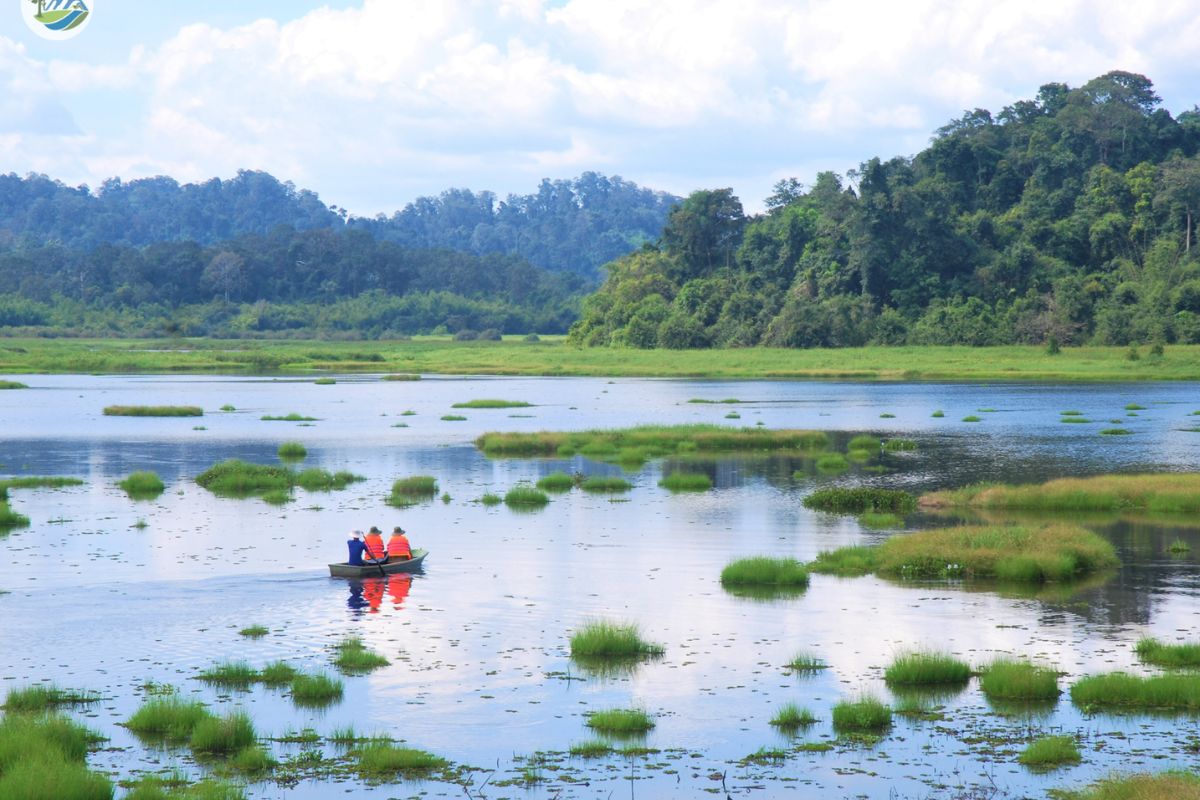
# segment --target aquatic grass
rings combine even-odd
[[[1060,418],[1060,423],[1077,424],[1091,424],[1093,420],[1080,416],[1065,416]]]
[[[8,380],[0,380],[0,390],[9,390],[28,389],[29,387],[25,384],[21,382]]]
[[[299,673],[297,669],[287,662],[281,661],[267,663],[259,672],[258,680],[267,687],[278,687],[290,684]]]
[[[202,672],[197,676],[199,680],[208,684],[233,688],[247,689],[259,679],[259,672],[244,661],[225,661],[217,664]]]
[[[788,752],[778,747],[768,747],[764,746],[742,758],[740,763],[747,764],[755,764],[760,765],[777,764],[786,760]]]
[[[1141,676],[1120,672],[1111,672],[1081,678],[1070,689],[1071,701],[1083,709],[1124,709],[1190,711],[1200,710],[1200,675],[1193,673],[1173,673],[1150,676]]]
[[[112,800],[114,789],[107,776],[88,770],[85,765],[57,759],[54,754],[36,753],[28,760],[18,762],[0,774],[0,796],[9,800]]]
[[[203,416],[203,408],[196,406],[154,406],[132,405],[112,405],[104,408],[102,413],[106,416],[159,417],[196,417]]]
[[[197,722],[188,741],[189,747],[194,753],[206,755],[230,755],[256,744],[257,737],[252,721],[246,713],[241,711],[233,711],[221,717],[207,716]]]
[[[611,744],[601,739],[593,739],[573,744],[569,747],[569,754],[574,757],[587,758],[598,758],[608,756],[613,752],[613,748]]]
[[[738,428],[706,424],[668,426],[650,425],[630,428],[571,432],[487,432],[476,440],[476,446],[490,457],[570,456],[578,453],[601,461],[615,461],[623,450],[637,449],[646,458],[655,458],[687,452],[691,453],[753,451],[818,451],[827,448],[828,438],[824,432],[801,430],[773,430],[762,428]]]
[[[792,660],[785,665],[787,669],[797,672],[813,672],[829,668],[823,659],[809,652],[800,652],[795,655]]]
[[[559,471],[548,474],[537,481],[536,485],[538,489],[549,492],[566,492],[571,490],[576,484],[574,476],[564,472]]]
[[[427,751],[379,742],[368,745],[353,753],[357,760],[357,768],[362,774],[373,777],[382,777],[406,773],[425,772],[445,768],[449,762]]]
[[[1027,660],[1004,656],[996,658],[980,669],[980,689],[989,700],[1041,701],[1054,700],[1060,693],[1058,686],[1058,675],[1053,669],[1035,664]]]
[[[281,443],[277,450],[277,454],[281,459],[288,460],[295,460],[304,459],[308,453],[307,449],[302,443],[293,441]]]
[[[270,490],[262,493],[259,497],[265,502],[272,505],[283,505],[294,500],[290,490],[279,489],[281,490]]]
[[[945,416],[944,411],[939,409],[932,412],[931,417],[934,418],[944,418]]]
[[[853,700],[842,700],[834,705],[831,712],[832,725],[835,732],[842,733],[880,733],[892,725],[892,711],[890,707],[874,697],[865,695]]]
[[[882,446],[882,441],[877,437],[865,434],[861,434],[855,436],[850,439],[847,445],[847,450],[867,450],[878,451]]]
[[[236,407],[230,404],[224,404],[218,409],[224,412],[231,412],[236,411]]]
[[[317,418],[300,414],[296,412],[291,412],[285,415],[264,415],[260,417],[260,421],[275,421],[298,422],[312,422],[319,421]]]
[[[1112,436],[1119,436],[1132,435],[1134,432],[1124,428],[1107,428],[1099,431],[1099,435]]]
[[[712,479],[704,473],[672,472],[659,481],[659,486],[673,492],[696,492],[710,490],[713,485]]]
[[[910,494],[902,490],[882,489],[867,487],[828,487],[813,491],[803,499],[802,504],[807,508],[826,512],[860,514],[870,512],[909,513],[916,509],[916,499]]]
[[[447,414],[440,417],[441,421],[452,421],[450,422],[466,421],[467,417],[461,415],[451,414]]]
[[[1200,775],[1183,771],[1169,771],[1158,774],[1141,774],[1125,776],[1113,776],[1102,779],[1083,790],[1073,791],[1053,790],[1054,800],[1200,800]]]
[[[637,659],[662,656],[665,651],[662,645],[644,640],[637,623],[597,620],[585,624],[570,637],[570,651],[572,658],[590,660],[621,659]]]
[[[382,375],[381,380],[392,382],[417,381],[421,380],[421,376],[418,374],[404,373],[395,373],[391,374]]]
[[[294,475],[294,483],[307,491],[322,491],[341,490],[353,483],[364,481],[366,477],[344,470],[333,472],[318,468],[307,468]]]
[[[271,756],[269,752],[262,746],[249,746],[238,750],[228,761],[226,766],[233,771],[243,775],[252,776],[260,776],[274,769],[279,762]]]
[[[820,455],[816,460],[815,465],[817,470],[826,473],[841,472],[849,469],[849,463],[846,457],[839,453],[828,453]]]
[[[159,697],[154,697],[147,701],[126,721],[125,726],[135,733],[146,737],[163,739],[173,742],[187,741],[196,727],[201,721],[211,718],[212,714],[202,702],[186,700],[173,694]]]
[[[511,508],[528,509],[533,509],[542,507],[549,503],[550,499],[546,493],[527,483],[520,483],[508,490],[504,496],[504,503]]]
[[[1053,735],[1038,738],[1025,747],[1018,756],[1018,762],[1025,766],[1035,768],[1052,768],[1068,764],[1076,764],[1081,762],[1082,758],[1074,737],[1069,735]]]
[[[655,723],[648,713],[640,709],[609,709],[590,713],[585,724],[594,730],[604,733],[619,735],[627,735],[644,733],[655,727]]]
[[[981,421],[981,418],[975,415],[968,415],[963,417],[961,421],[967,423],[977,423]]]
[[[912,440],[900,438],[888,439],[883,445],[883,450],[887,452],[908,452],[917,450],[918,446],[916,442]]]
[[[336,379],[328,377],[322,377],[317,379],[312,382],[316,385],[333,385],[337,383]]]
[[[217,495],[236,497],[252,496],[273,490],[290,490],[294,481],[294,472],[283,467],[253,464],[236,459],[230,459],[212,466],[195,478],[197,484]]]
[[[814,724],[818,720],[808,709],[792,703],[785,703],[775,714],[770,721],[771,725],[784,729],[793,729]]]
[[[698,398],[693,398],[686,401],[690,404],[740,404],[742,401],[736,398],[728,398],[719,400],[715,400]]]
[[[137,471],[130,474],[117,485],[132,499],[153,499],[162,493],[165,489],[165,485],[161,478],[153,471]]]
[[[488,492],[479,498],[479,502],[485,506],[493,506],[498,505],[503,502],[503,498],[496,494]]]
[[[438,493],[438,485],[436,477],[425,475],[417,475],[395,480],[392,485],[392,490],[386,502],[390,505],[401,508],[411,505],[418,501],[432,498]]]
[[[792,558],[778,558],[763,556],[757,556],[735,560],[724,567],[720,575],[721,585],[728,587],[769,587],[802,588],[809,584],[809,575],[803,564]]]
[[[724,419],[741,419],[741,415],[734,411],[730,411],[724,415]]]
[[[847,546],[836,550],[819,552],[815,560],[807,565],[809,571],[843,577],[855,577],[872,573],[878,568],[879,560],[878,548],[867,546]]]
[[[65,689],[52,684],[36,684],[28,687],[8,690],[3,707],[8,713],[41,713],[65,706],[85,705],[97,702],[101,696],[96,692]]]
[[[1020,485],[981,483],[954,490],[935,492],[921,496],[921,506],[936,507],[963,506],[990,509],[1013,509],[1047,511],[1146,511],[1158,513],[1200,513],[1200,472],[1181,473],[1105,475],[1082,478],[1061,478],[1038,484]]]
[[[925,651],[915,651],[899,655],[884,671],[884,681],[889,684],[913,686],[951,684],[964,684],[970,679],[971,670],[968,664],[946,653]]]
[[[1076,417],[1085,415],[1083,411],[1077,410],[1065,410],[1059,412],[1061,416],[1072,416]]]
[[[580,484],[580,488],[584,491],[594,493],[616,493],[629,491],[633,488],[632,484],[623,478],[614,476],[603,476],[596,475],[585,478]]]
[[[1181,539],[1176,538],[1167,547],[1167,552],[1173,555],[1182,555],[1190,552],[1191,548],[1189,543]]]
[[[343,682],[324,673],[306,674],[302,673],[295,675],[290,684],[290,692],[294,704],[300,707],[315,708],[325,707],[341,700],[344,692]]]
[[[84,481],[78,478],[58,476],[20,476],[0,479],[0,499],[6,499],[9,489],[23,489],[46,488],[55,489],[83,485]]]
[[[469,401],[454,403],[451,408],[480,409],[500,409],[533,407],[534,404],[523,401],[516,401],[497,399],[475,399]]]
[[[333,664],[343,673],[349,675],[363,675],[376,669],[390,665],[390,661],[381,654],[367,648],[361,639],[357,637],[347,637],[334,646],[336,656]]]
[[[1143,662],[1165,667],[1177,668],[1190,667],[1200,667],[1200,643],[1168,644],[1151,637],[1144,637],[1135,645],[1135,652]]]
[[[249,638],[260,638],[265,636],[269,633],[269,629],[267,627],[256,624],[239,630],[238,632],[241,636]]]
[[[862,527],[870,529],[885,529],[900,528],[904,526],[904,518],[898,515],[889,513],[866,512],[858,516],[858,521]]]
[[[1146,410],[1146,407],[1133,402],[1124,405],[1125,410],[1130,411],[1135,411]]]
[[[23,527],[28,527],[31,523],[29,517],[12,510],[6,501],[0,500],[0,531],[5,531],[12,528]]]

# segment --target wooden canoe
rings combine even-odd
[[[385,575],[390,574],[420,571],[424,559],[428,553],[427,549],[413,549],[413,558],[403,561],[391,561],[380,565],[368,564],[361,566],[356,566],[345,563],[338,563],[328,564],[331,577],[366,578],[374,576],[378,577],[381,573]]]

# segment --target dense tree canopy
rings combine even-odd
[[[602,289],[585,301],[583,318],[572,328],[572,339],[580,344],[664,347],[771,345],[795,347],[906,343],[928,344],[1071,343],[1200,342],[1200,255],[1193,246],[1200,198],[1200,108],[1171,117],[1144,76],[1113,71],[1074,89],[1059,83],[1043,86],[1035,99],[1016,103],[995,114],[976,108],[938,130],[929,147],[913,158],[871,159],[844,178],[823,172],[809,188],[792,179],[779,182],[764,215],[747,218],[729,189],[696,192],[674,210],[659,243],[614,261]]]

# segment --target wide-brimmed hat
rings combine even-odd
[[[372,533],[381,533],[381,531],[378,527],[374,526],[371,526],[370,531]]]
[[[363,532],[360,530],[355,530],[351,532],[352,537],[357,539],[363,537]]]
[[[403,528],[399,526],[395,526],[393,532],[393,534],[404,534],[405,532]]]

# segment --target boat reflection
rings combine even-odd
[[[354,614],[378,614],[385,608],[385,596],[390,602],[391,608],[397,611],[401,610],[412,586],[413,576],[404,572],[386,576],[348,580],[349,590],[347,605]]]

